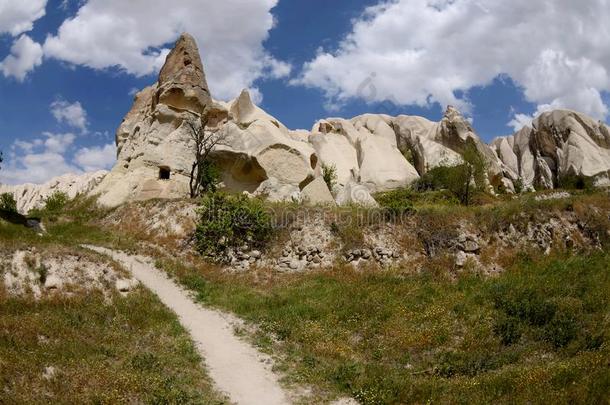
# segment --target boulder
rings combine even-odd
[[[340,189],[337,195],[336,201],[339,206],[357,205],[368,208],[376,208],[380,206],[372,196],[369,190],[366,186],[354,182],[350,182]]]
[[[283,183],[277,179],[272,177],[262,182],[258,187],[254,194],[254,196],[263,198],[271,202],[302,202],[302,196],[298,186]]]
[[[313,134],[309,137],[309,141],[313,146],[321,164],[335,167],[337,178],[337,184],[341,185],[345,185],[351,181],[358,180],[360,171],[359,167],[357,151],[355,147],[351,144],[348,138],[340,134],[334,133],[323,133],[319,132]]]
[[[301,192],[303,199],[303,201],[311,205],[336,205],[335,201],[327,185],[324,180],[320,176],[311,182],[303,188]]]
[[[393,121],[393,127],[396,132],[398,149],[405,155],[410,154],[412,157],[414,166],[420,175],[424,174],[428,171],[436,167],[443,166],[455,166],[463,161],[460,154],[434,140],[439,125],[421,117],[403,116],[396,117]]]
[[[360,169],[360,183],[364,184],[371,190],[376,191],[385,191],[408,186],[413,182],[419,178],[419,174],[394,145],[385,138],[380,136],[371,135],[361,138],[357,145]]]

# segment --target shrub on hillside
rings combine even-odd
[[[412,188],[417,191],[423,191],[448,190],[457,197],[462,205],[470,205],[474,194],[478,191],[485,191],[485,178],[487,167],[485,159],[474,144],[468,144],[465,148],[462,154],[463,163],[452,166],[440,166],[432,169],[426,173],[417,181],[413,184]]]
[[[62,192],[56,191],[45,200],[45,204],[44,209],[49,212],[56,213],[61,211],[65,207],[69,200],[68,194]]]
[[[216,261],[222,261],[226,259],[227,250],[238,248],[246,244],[250,248],[263,248],[273,235],[273,230],[271,216],[260,199],[251,199],[243,195],[234,195],[218,192],[208,194],[203,197],[198,212],[198,222],[195,236],[197,249],[202,255],[212,258]]]
[[[578,175],[565,175],[558,178],[558,187],[563,189],[570,190],[574,190],[591,191],[595,190],[594,179],[595,178]]]
[[[12,193],[4,193],[0,195],[0,210],[1,210],[12,213],[17,213],[17,203]]]
[[[39,209],[33,209],[29,212],[29,216],[42,218],[45,217],[53,220],[61,214],[68,203],[70,199],[66,193],[58,191],[56,191],[45,199],[43,208]]]
[[[216,192],[219,184],[221,180],[221,171],[215,163],[206,161],[201,164],[200,182],[201,186],[200,187],[201,193],[205,193]]]
[[[412,201],[413,197],[413,192],[408,189],[398,189],[382,193],[376,195],[375,198],[388,218],[395,219],[411,214],[415,212]]]

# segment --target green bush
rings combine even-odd
[[[69,200],[69,198],[67,194],[63,192],[56,191],[45,200],[44,210],[50,213],[58,213],[65,207]]]
[[[576,339],[580,328],[577,315],[568,311],[563,310],[557,312],[555,316],[548,324],[545,328],[545,340],[553,344],[555,348],[561,348],[567,345],[575,339]]]
[[[446,189],[450,172],[452,168],[447,166],[440,166],[432,169],[427,172],[420,177],[411,187],[414,191],[421,192],[436,191]]]
[[[525,185],[522,178],[519,178],[513,182],[514,187],[515,191],[515,194],[522,194],[525,190]]]
[[[413,192],[408,189],[397,189],[389,192],[381,193],[376,195],[375,198],[388,217],[393,218],[398,218],[415,212],[412,201],[413,197]]]
[[[509,346],[513,344],[518,343],[521,338],[522,334],[522,328],[519,320],[513,317],[501,316],[496,322],[494,326],[494,331],[504,345]]]
[[[64,211],[64,209],[70,200],[67,194],[59,191],[56,191],[45,199],[44,205],[42,209],[32,209],[28,215],[32,217],[47,218],[54,220]]]
[[[205,195],[202,199],[201,205],[198,211],[199,220],[197,226],[195,237],[197,250],[203,255],[218,261],[226,260],[227,249],[238,248],[246,244],[251,248],[263,248],[273,235],[273,230],[271,216],[260,199],[251,199],[243,195],[232,195],[219,192]]]
[[[337,170],[335,165],[328,165],[322,164],[322,176],[330,191],[331,190],[332,191],[337,181]]]
[[[591,191],[595,190],[594,182],[594,178],[590,177],[583,176],[577,175],[567,175],[559,177],[558,182],[558,186],[563,189],[570,190],[574,190]]]
[[[413,190],[421,192],[443,190],[448,190],[457,197],[462,205],[470,205],[473,195],[477,192],[485,191],[485,176],[487,168],[487,164],[483,155],[479,152],[474,144],[470,143],[465,148],[462,154],[463,163],[452,166],[440,166],[432,169],[426,173],[417,181],[412,186]]]
[[[4,193],[0,195],[0,210],[1,210],[13,213],[17,213],[17,203],[12,193]]]
[[[213,162],[203,161],[200,177],[201,185],[201,190],[203,193],[216,192],[220,181],[221,175],[221,171]]]
[[[525,288],[509,287],[505,285],[496,287],[494,295],[494,299],[496,308],[501,310],[508,316],[517,318],[522,321],[534,326],[543,326],[549,323],[554,317],[556,310],[556,306],[552,303],[546,300],[540,293],[533,289]]]

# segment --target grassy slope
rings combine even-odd
[[[172,313],[168,310],[149,292],[141,288],[125,297],[115,294],[110,302],[106,302],[101,293],[84,293],[69,297],[48,297],[37,302],[28,297],[8,297],[0,282],[0,403],[187,403],[218,404],[225,403],[221,396],[214,391],[203,369],[200,358],[188,336]],[[89,224],[91,212],[75,210],[69,219],[59,219],[48,226],[49,233],[42,238],[22,227],[0,222],[0,243],[4,252],[34,247],[40,252],[50,250],[77,251],[76,244],[86,242],[128,247],[128,243],[119,243],[119,237]],[[45,368],[53,365],[57,371],[52,379],[43,378]]]
[[[438,264],[431,263],[424,275],[406,275],[405,268],[386,271],[357,271],[341,267],[325,272],[278,276],[266,271],[241,275],[228,275],[206,265],[186,266],[181,262],[161,259],[160,264],[188,287],[197,292],[201,301],[236,313],[258,327],[253,336],[263,348],[280,356],[280,364],[292,380],[312,384],[326,391],[350,394],[365,404],[440,402],[444,403],[511,402],[608,403],[607,393],[610,389],[610,253],[601,253],[585,256],[554,256],[550,258],[522,255],[508,271],[495,279],[482,279],[466,273],[455,280]],[[537,210],[566,209],[587,214],[591,203],[607,211],[607,196],[585,197],[555,202],[512,201],[488,207],[463,208],[428,202],[416,204],[421,224],[452,223],[449,219],[480,217],[491,228],[516,220],[529,221]],[[126,248],[133,248],[135,236],[117,235],[90,225],[103,214],[87,210],[68,221],[58,221],[49,227],[50,236],[42,239],[40,243],[52,243],[56,238],[67,244],[89,242]]]
[[[230,310],[260,326],[256,336],[258,343],[267,349],[284,354],[283,365],[293,379],[352,395],[365,404],[441,402],[460,403],[495,402],[557,402],[607,403],[610,386],[610,254],[599,253],[586,257],[559,257],[537,261],[522,259],[510,270],[496,279],[484,279],[471,275],[462,275],[457,282],[438,275],[405,276],[392,272],[357,272],[342,267],[332,271],[295,276],[268,283],[257,281],[249,276],[214,276],[201,269],[185,267],[178,263],[165,262],[164,266],[198,294],[200,301]]]

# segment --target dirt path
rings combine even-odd
[[[204,359],[210,375],[219,390],[226,394],[233,403],[240,404],[257,405],[290,404],[289,395],[279,385],[277,376],[270,370],[268,359],[251,346],[237,338],[234,334],[230,316],[217,311],[207,309],[193,302],[188,293],[167,277],[165,273],[159,270],[145,258],[126,254],[99,247],[87,246],[85,247],[111,257],[130,271],[145,286],[156,294],[164,304],[177,314],[181,323],[190,333],[201,355]]]

